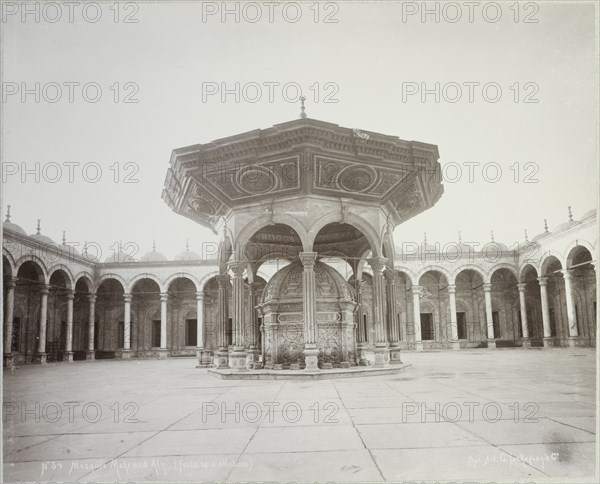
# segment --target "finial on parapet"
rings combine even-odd
[[[528,233],[526,228],[524,231],[525,239],[526,242],[530,241],[528,239]]]
[[[425,231],[424,236],[424,243],[426,246],[427,242],[427,234]]]
[[[307,117],[305,110],[305,106],[306,96],[302,96],[298,99],[300,99],[301,105],[301,109],[300,118],[303,119]]]
[[[37,230],[36,234],[39,235],[41,234],[41,219],[37,219]]]
[[[186,251],[189,251],[189,239],[186,239]]]
[[[11,205],[7,205],[7,210],[5,223],[10,223],[10,222],[11,212],[10,214]]]
[[[462,240],[461,231],[459,231],[458,234],[458,240],[459,244],[463,245],[462,244]]]
[[[66,231],[63,230],[62,235],[62,245],[66,245]]]
[[[545,233],[548,233],[549,232],[548,228],[547,219],[544,219],[544,225]]]
[[[571,206],[568,206],[569,220],[571,222],[573,222],[573,217],[571,209]]]
[[[491,230],[491,242],[494,242],[494,232],[495,231]]]
[[[153,241],[153,252],[156,252],[156,246],[154,238]]]
[[[87,250],[87,241],[84,241],[83,251],[83,255],[86,256],[88,255]]]

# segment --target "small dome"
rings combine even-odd
[[[8,230],[25,236],[27,235],[24,229],[18,225],[10,222],[4,222],[3,225],[3,229],[5,230],[9,229]]]
[[[47,244],[56,245],[54,241],[50,238],[40,233],[36,233],[38,234],[31,234],[30,237],[40,242]]]
[[[460,258],[469,258],[475,251],[477,248],[466,244],[451,243],[453,244],[442,245],[442,252],[445,252],[445,254],[453,256],[460,254]]]
[[[152,251],[147,253],[142,256],[140,260],[144,262],[152,262],[167,261],[167,260],[166,256],[161,253],[154,250]]]
[[[579,223],[574,221],[570,220],[559,225],[552,230],[553,233],[557,233],[566,230]]]
[[[184,261],[201,260],[201,259],[200,255],[193,251],[189,250],[185,250],[177,255],[174,260],[180,261]]]
[[[262,297],[262,303],[270,302],[275,299],[302,299],[302,293],[303,289],[302,282],[304,267],[301,261],[296,261],[283,268],[274,275],[269,281],[265,287]],[[352,289],[338,271],[324,263],[317,260],[314,267],[317,297],[352,300]]]
[[[107,263],[115,263],[132,262],[136,262],[136,260],[130,255],[123,252],[120,252],[116,253],[112,252],[109,256],[106,257],[104,262]],[[88,256],[88,257],[93,258],[92,256]]]

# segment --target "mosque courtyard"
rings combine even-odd
[[[580,482],[593,482],[596,463],[595,349],[515,349],[409,352],[402,353],[403,362],[413,365],[395,375],[313,381],[235,381],[218,379],[195,367],[194,358],[171,358],[166,360],[94,361],[18,367],[4,372],[4,482],[80,482],[319,481],[390,482],[422,480],[486,480],[503,479],[542,482],[567,476]]]

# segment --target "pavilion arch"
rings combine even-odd
[[[534,272],[537,278],[539,276],[539,272],[538,269],[532,264],[528,263],[526,264],[520,268],[519,274],[517,280],[520,284],[521,283],[527,282],[526,281],[524,276],[530,271],[534,271]]]
[[[311,250],[312,245],[309,242],[309,237],[303,225],[296,219],[286,214],[269,214],[257,218],[250,222],[240,230],[235,241],[235,253],[238,260],[243,258],[242,249],[250,240],[254,234],[266,227],[277,224],[287,226],[293,230],[299,238],[302,244],[302,250],[306,252]]]
[[[542,261],[540,267],[539,276],[546,276],[549,268],[553,265],[558,265],[560,269],[563,269],[563,264],[559,256],[550,252]]]
[[[33,262],[35,266],[39,269],[38,275],[42,277],[40,282],[47,284],[49,280],[49,275],[47,267],[43,260],[39,257],[33,254],[27,254],[18,259],[16,264],[16,268],[15,275],[24,263],[29,262]]]
[[[86,284],[88,288],[89,293],[93,294],[96,290],[96,287],[93,281],[94,281],[93,275],[87,272],[87,271],[83,271],[79,273],[74,277],[74,283],[73,287],[76,287],[77,283],[81,280],[86,281]]]
[[[51,278],[54,272],[59,271],[59,270],[65,273],[67,277],[66,280],[67,285],[67,289],[74,289],[75,285],[75,280],[70,269],[66,265],[58,263],[51,267],[49,271],[49,278]]]
[[[578,250],[582,247],[588,250],[591,256],[592,262],[596,253],[593,245],[587,241],[582,239],[578,239],[570,244],[567,248],[564,253],[563,264],[565,269],[570,269],[573,265],[573,257],[577,254]]]
[[[120,283],[122,289],[125,294],[126,292],[127,284],[124,279],[120,276],[114,273],[106,273],[108,274],[104,274],[96,281],[96,292],[100,287],[106,280],[111,280],[109,279],[115,280]]]
[[[130,281],[126,292],[132,292],[134,287],[140,280],[145,279],[149,279],[155,282],[159,288],[159,292],[165,292],[162,282],[156,275],[148,273],[144,273],[137,275]]]
[[[207,274],[200,280],[198,286],[197,284],[198,289],[198,293],[204,291],[204,289],[207,283],[212,279],[220,275],[221,273],[217,271],[214,271]]]
[[[411,283],[411,285],[417,285],[418,279],[415,274],[415,273],[409,270],[408,268],[404,267],[395,267],[394,270],[395,271],[402,274],[407,278],[405,279]]]
[[[312,250],[317,236],[322,229],[328,225],[333,224],[342,224],[342,223],[353,226],[355,229],[359,230],[369,243],[371,251],[374,257],[379,257],[381,254],[381,245],[378,234],[376,232],[364,219],[353,214],[347,214],[345,222],[340,221],[340,212],[333,212],[318,219],[311,227],[308,232],[308,238],[310,242],[310,250]]]
[[[501,269],[505,269],[512,273],[517,281],[519,281],[519,274],[515,268],[515,266],[507,263],[499,263],[490,268],[485,275],[483,279],[485,283],[491,283],[491,279],[495,272]]]
[[[171,275],[167,279],[164,284],[164,288],[167,293],[171,284],[171,283],[177,279],[183,278],[188,279],[195,285],[196,291],[200,291],[200,284],[196,277],[189,273],[185,272],[180,272]]]
[[[3,255],[8,263],[8,268],[10,271],[10,275],[13,276],[17,273],[17,267],[13,256],[5,247],[2,248]]]
[[[441,266],[435,265],[430,265],[421,269],[417,275],[416,280],[419,286],[421,278],[427,273],[430,272],[437,272],[443,275],[446,279],[447,284],[450,284],[451,279],[451,275],[449,271],[445,268]]]
[[[486,274],[480,267],[473,264],[466,264],[458,267],[453,271],[451,273],[451,279],[449,279],[449,284],[456,284],[456,278],[464,271],[472,271],[478,274],[481,278],[484,283],[486,282]]]
[[[48,281],[49,284],[55,274],[61,274],[64,280],[66,289],[74,289],[73,277],[69,270],[66,266],[58,265],[51,269]]]

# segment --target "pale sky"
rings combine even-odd
[[[3,186],[3,205],[12,205],[12,222],[35,234],[36,219],[42,219],[42,233],[59,242],[65,229],[68,242],[95,241],[107,256],[114,241],[133,242],[141,247],[138,256],[150,250],[154,238],[158,249],[171,259],[184,248],[187,237],[193,250],[200,252],[203,243],[217,240],[211,231],[171,211],[160,199],[171,150],[297,119],[300,106],[284,98],[295,94],[275,86],[273,102],[269,102],[267,83],[299,83],[307,97],[307,116],[345,126],[438,145],[442,166],[462,166],[464,175],[456,182],[444,181],[445,193],[435,207],[396,228],[395,241],[421,241],[425,231],[429,241],[454,242],[460,229],[465,241],[489,241],[492,229],[496,239],[509,245],[522,240],[525,227],[531,237],[543,230],[543,219],[547,217],[550,229],[567,220],[567,206],[571,205],[576,219],[597,205],[598,101],[597,2],[538,2],[536,11],[520,8],[518,23],[511,2],[500,2],[503,16],[495,23],[485,19],[478,8],[469,23],[467,7],[461,2],[463,16],[456,24],[448,21],[456,14],[448,9],[437,24],[431,16],[422,21],[419,12],[404,19],[408,3],[340,3],[302,4],[300,21],[293,23],[294,7],[274,7],[273,23],[268,20],[268,8],[261,2],[263,19],[250,23],[256,12],[247,7],[237,23],[232,15],[222,20],[219,14],[203,18],[201,2],[158,2],[121,5],[119,21],[115,24],[110,2],[102,5],[102,16],[95,24],[85,20],[81,7],[75,9],[70,23],[68,6],[62,5],[62,17],[52,24],[56,11],[40,11],[40,17],[6,14],[3,20],[3,86],[2,153],[7,181]],[[202,96],[208,82],[234,89],[236,81],[242,88],[256,82],[262,89],[262,99],[252,104],[250,86],[237,102],[231,94],[222,102],[220,95]],[[474,102],[469,103],[467,82],[501,86],[499,102],[485,101],[481,87],[474,87]],[[436,82],[447,96],[438,102],[430,94],[423,103],[419,94],[402,99],[408,86],[435,88]],[[85,100],[80,87],[88,83],[99,85],[103,93],[96,104]],[[498,183],[485,181],[482,169],[485,163],[496,163],[503,169]],[[103,168],[98,183],[86,182],[81,168],[92,162]],[[21,180],[22,167],[34,171],[38,162],[42,177],[37,183],[33,173]],[[35,82],[39,83],[40,102],[30,93],[21,102],[22,87],[35,91]],[[464,96],[456,103],[449,102],[458,83]],[[480,163],[470,183],[466,163]],[[47,179],[57,176],[53,163],[58,163],[63,171],[56,184]],[[53,83],[60,85],[62,97],[54,104],[47,101],[58,95]],[[77,163],[72,184],[66,163]],[[72,103],[66,83],[76,83]],[[95,177],[94,165],[88,165],[87,179]],[[205,2],[204,8],[219,8],[221,3]],[[122,22],[127,13],[138,23]],[[122,182],[127,173],[138,183]],[[139,103],[122,102],[128,94]],[[88,99],[96,95],[93,86],[87,91]],[[484,174],[496,177],[493,166]],[[523,23],[527,15],[538,23]],[[538,103],[522,102],[527,95]],[[323,102],[328,93],[335,102]]]

